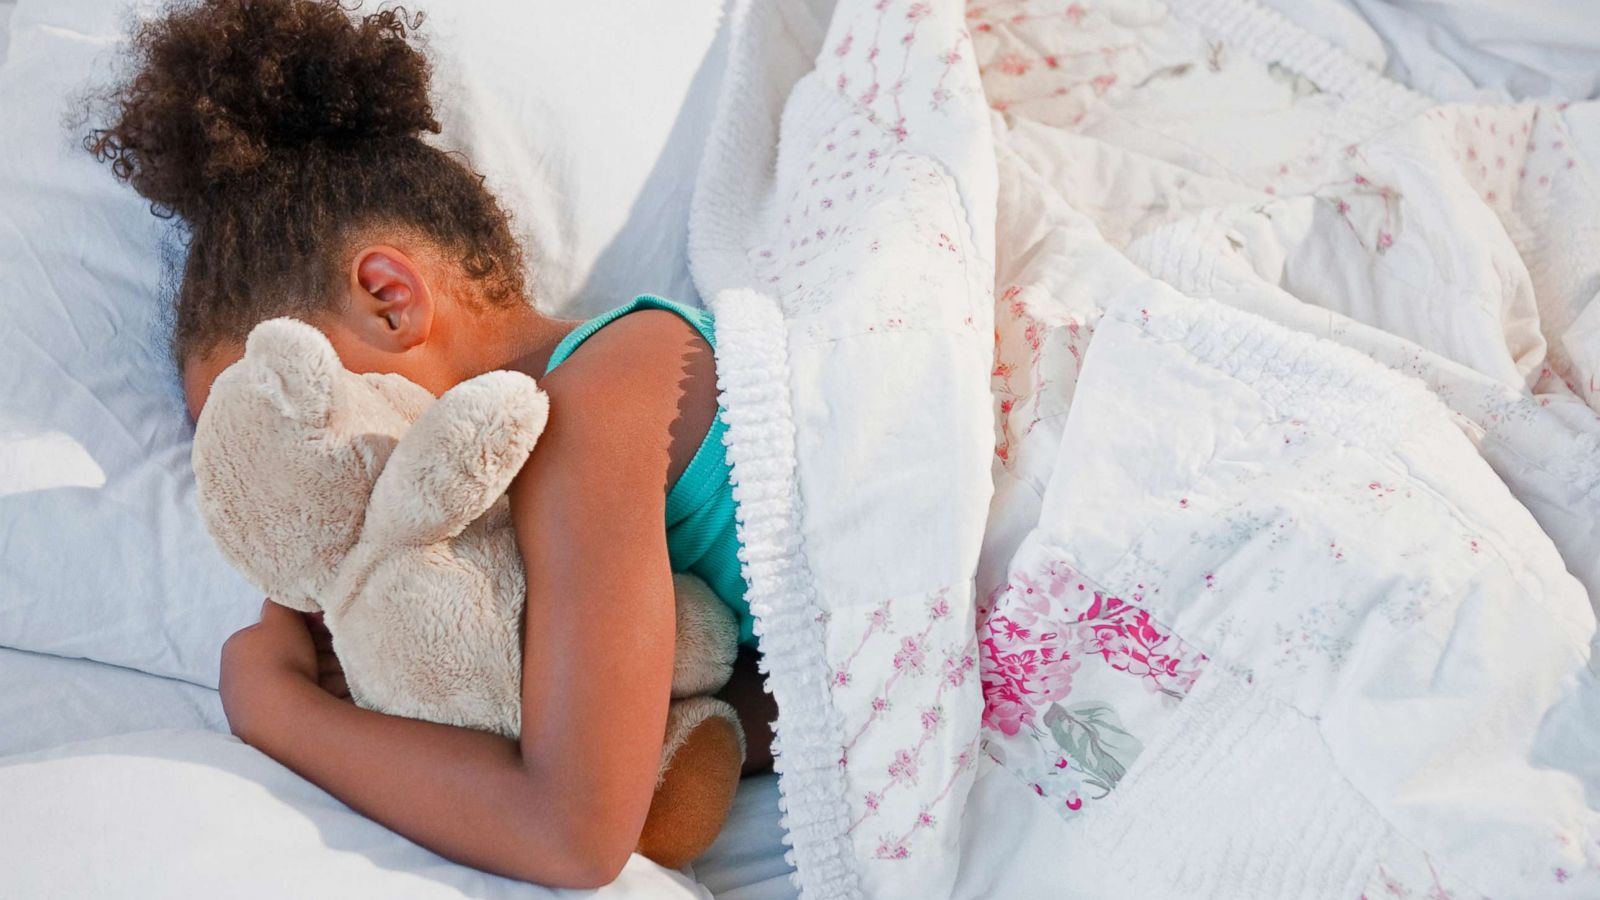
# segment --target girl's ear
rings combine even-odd
[[[354,257],[349,288],[351,298],[349,327],[368,344],[384,352],[403,353],[423,344],[431,334],[435,309],[430,290],[419,266],[403,252],[389,245],[372,245],[359,250]]]

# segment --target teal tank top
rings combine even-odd
[[[665,515],[667,545],[672,571],[697,575],[736,613],[739,626],[739,644],[754,648],[753,620],[745,595],[746,589],[738,557],[739,545],[736,530],[736,509],[723,439],[727,428],[720,403],[718,412],[691,462],[668,492]],[[670,311],[690,323],[714,350],[716,345],[713,316],[708,312],[644,294],[625,305],[583,323],[557,345],[546,368],[547,375],[599,329],[625,315],[645,308]]]

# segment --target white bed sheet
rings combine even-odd
[[[4,63],[7,55],[9,42],[9,20],[15,6],[14,0],[0,0],[0,64]]]
[[[787,849],[780,820],[777,774],[749,777],[742,782],[727,823],[717,841],[692,867],[696,878],[720,900],[795,900],[799,895],[789,878],[794,868],[784,859]]]
[[[0,875],[7,896],[54,900],[172,897],[296,898],[410,898],[536,900],[587,897],[597,900],[697,900],[711,896],[701,884],[635,855],[615,882],[595,892],[553,890],[488,874],[447,861],[393,834],[229,735],[185,729],[118,735],[0,759],[0,792],[9,814],[0,818]]]
[[[1390,77],[1434,98],[1449,101],[1525,99],[1550,97],[1578,100],[1600,98],[1600,16],[1589,0],[1523,0],[1514,4],[1498,0],[1261,0],[1302,27],[1319,34]]]
[[[0,648],[0,757],[31,752],[94,738],[155,729],[227,730],[218,692],[192,684],[102,663]]]
[[[156,730],[227,731],[218,693],[204,687],[102,663],[0,648],[0,760],[81,742]],[[693,867],[695,876],[718,897],[728,900],[791,900],[797,895],[789,880],[779,816],[776,776],[770,774],[744,780],[727,825],[714,846]]]

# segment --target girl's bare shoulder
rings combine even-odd
[[[634,461],[656,459],[666,463],[668,485],[675,481],[698,449],[718,410],[715,367],[712,349],[694,327],[671,311],[650,309],[630,313],[602,327],[580,345],[566,361],[539,381],[551,400],[551,420],[535,456],[547,449],[557,453],[621,452]],[[651,451],[666,450],[665,458]]]

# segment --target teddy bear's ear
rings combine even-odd
[[[435,401],[435,397],[425,389],[397,374],[370,373],[360,376],[398,412],[403,416],[407,423],[413,423]]]
[[[332,410],[336,380],[343,367],[334,349],[322,332],[310,325],[291,318],[278,318],[262,322],[251,331],[246,343],[245,358],[267,374],[259,384],[267,398],[289,419],[315,427],[326,426]]]

